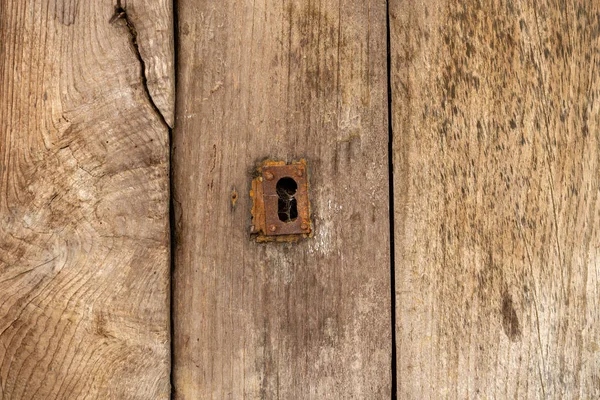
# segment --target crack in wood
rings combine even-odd
[[[117,20],[122,20],[127,28],[129,33],[131,43],[135,54],[140,64],[140,76],[143,89],[151,107],[161,122],[169,131],[170,136],[172,127],[167,122],[165,117],[156,104],[150,92],[146,72],[146,64],[142,56],[139,48],[137,31],[133,22],[127,13],[126,9],[122,5],[120,0],[117,0],[117,3],[115,7],[115,12],[109,21],[110,24],[114,24]]]

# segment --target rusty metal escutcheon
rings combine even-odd
[[[258,242],[273,241],[294,241],[304,237],[309,237],[312,232],[312,226],[310,218],[310,207],[308,195],[308,170],[306,161],[302,159],[288,164],[282,161],[263,161],[257,169],[250,194],[253,199],[251,232]]]

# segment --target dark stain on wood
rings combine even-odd
[[[509,293],[504,293],[502,300],[502,306],[501,311],[502,319],[502,323],[504,331],[508,338],[513,342],[520,341],[521,337],[521,331],[518,317],[513,304],[512,298]]]

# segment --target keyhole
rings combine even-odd
[[[297,202],[295,196],[298,187],[296,181],[289,177],[284,177],[279,180],[276,185],[276,191],[278,195],[278,216],[281,221],[286,222],[290,222],[295,221],[298,215]]]

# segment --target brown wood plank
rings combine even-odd
[[[600,180],[600,68],[600,1],[583,0],[564,2],[545,0],[521,1],[483,1],[429,0],[418,2],[393,0],[391,6],[394,160],[398,381],[400,398],[544,398],[553,399],[598,398],[600,394],[600,214],[599,192]]]
[[[389,398],[391,385],[390,366],[391,342],[390,315],[389,213],[388,209],[385,2],[354,0],[335,2],[243,2],[228,0],[217,3],[180,0],[178,4],[179,28],[177,106],[174,139],[174,177],[176,229],[174,321],[174,377],[176,399],[221,398],[271,398],[296,399]],[[310,196],[315,226],[315,237],[295,244],[277,243],[258,244],[249,240],[251,170],[264,157],[289,161],[306,157],[310,171]]]
[[[124,14],[115,17],[114,1],[20,1],[0,0],[0,399],[169,399],[169,313],[168,128],[164,121],[172,121],[173,83],[172,9],[169,1],[123,1]]]

